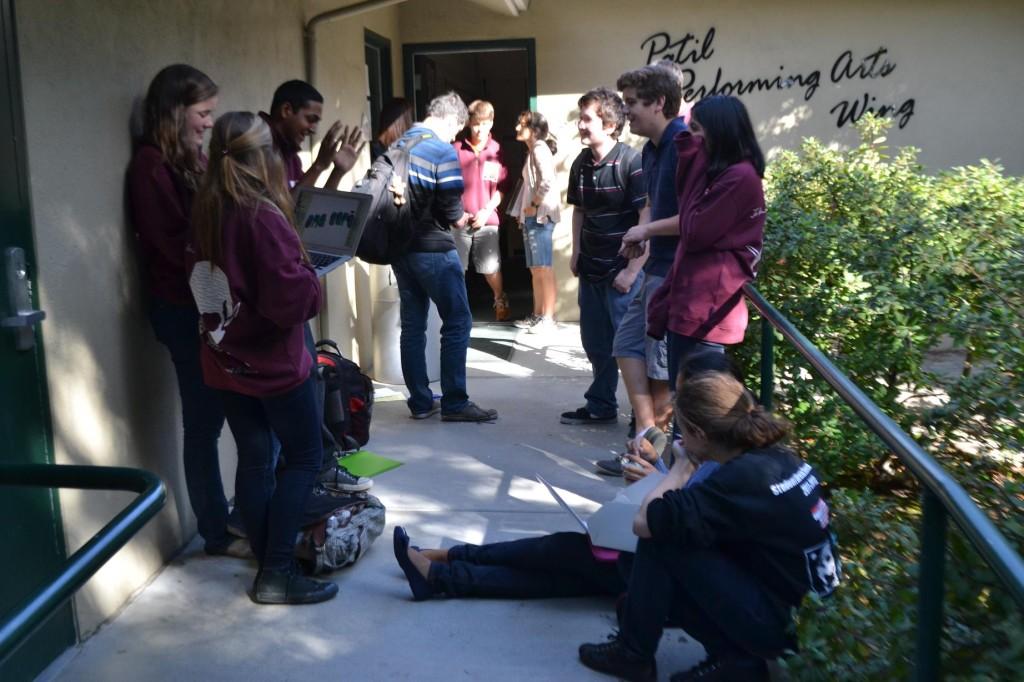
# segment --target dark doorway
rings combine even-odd
[[[365,136],[370,137],[378,130],[379,118],[383,105],[393,97],[392,80],[391,57],[391,45],[389,40],[369,30],[364,30],[365,59],[367,78],[367,93],[368,107],[370,114],[369,129],[363,131]]]
[[[427,103],[434,97],[450,90],[457,92],[467,104],[476,99],[489,100],[495,107],[495,121],[491,136],[500,144],[510,180],[508,188],[512,188],[520,174],[525,157],[525,145],[516,141],[514,128],[520,112],[530,109],[536,97],[536,72],[533,40],[507,40],[485,42],[420,44],[404,45],[403,50],[406,93],[413,98],[417,120],[423,120]],[[513,320],[532,313],[532,291],[523,251],[522,234],[515,220],[505,216],[508,191],[498,211],[502,217],[501,238],[502,273],[505,291],[510,301]],[[483,276],[475,272],[471,264],[465,280],[475,321],[486,322],[494,321],[492,293]]]

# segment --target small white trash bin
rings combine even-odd
[[[375,294],[373,301],[373,378],[382,383],[403,385],[404,381],[401,368],[400,345],[400,335],[401,331],[399,290],[393,273],[390,267],[376,268]],[[426,363],[429,380],[433,382],[440,380],[440,337],[441,319],[432,301],[428,313],[426,336]]]

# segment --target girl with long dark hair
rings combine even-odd
[[[144,103],[143,133],[137,143],[126,179],[130,220],[135,233],[142,275],[148,295],[148,316],[158,340],[168,349],[175,368],[181,404],[184,434],[183,461],[189,500],[208,554],[252,555],[245,540],[232,537],[227,531],[228,505],[222,485],[217,442],[225,419],[217,394],[204,385],[199,360],[198,314],[190,293],[184,263],[186,238],[190,230],[192,201],[207,164],[201,149],[205,132],[213,125],[213,112],[217,106],[218,86],[205,74],[189,65],[177,64],[162,69],[151,82]]]
[[[211,163],[194,203],[194,234],[187,252],[190,288],[199,308],[203,376],[208,385],[218,390],[237,448],[236,497],[259,568],[250,596],[255,603],[314,603],[332,598],[337,592],[337,585],[305,577],[298,572],[293,558],[298,525],[324,456],[315,375],[311,373],[313,360],[303,339],[306,322],[318,313],[322,299],[319,281],[300,240],[292,216],[292,203],[280,157],[274,150],[270,127],[259,117],[249,112],[231,112],[220,117],[214,126],[210,144]],[[275,487],[266,483],[275,479],[274,437],[280,442],[282,465],[277,468]]]
[[[668,334],[669,377],[673,384],[682,359],[699,346],[721,346],[742,342],[749,319],[741,287],[755,277],[762,250],[765,209],[762,179],[766,165],[743,102],[733,96],[713,96],[699,101],[690,112],[690,129],[675,137],[678,153],[677,183],[680,223],[680,239],[671,271],[648,305],[648,335],[659,339]]]
[[[556,175],[554,155],[557,151],[557,143],[549,131],[549,124],[540,112],[524,111],[520,114],[516,127],[516,139],[528,146],[528,155],[523,167],[519,194],[513,198],[508,213],[519,220],[523,233],[526,261],[531,274],[533,295],[533,312],[526,319],[515,322],[516,326],[537,332],[548,330],[554,326],[554,311],[557,291],[552,264],[553,252],[552,235],[560,219],[560,195],[554,188]]]

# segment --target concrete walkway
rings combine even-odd
[[[611,679],[586,670],[578,663],[576,649],[581,642],[602,641],[614,626],[613,602],[602,598],[539,600],[435,600],[415,604],[390,548],[393,525],[404,525],[417,545],[428,547],[499,541],[577,528],[533,477],[539,473],[556,486],[574,493],[573,502],[580,510],[592,510],[612,497],[621,481],[593,475],[592,461],[607,456],[625,441],[626,424],[589,427],[559,425],[559,412],[580,406],[590,373],[575,325],[562,325],[559,331],[543,337],[525,334],[501,324],[474,328],[468,365],[470,399],[499,410],[500,419],[494,424],[461,424],[410,420],[403,401],[377,403],[369,449],[406,464],[377,478],[372,492],[386,504],[388,527],[366,556],[354,566],[332,575],[341,589],[339,597],[322,605],[298,607],[256,606],[245,596],[256,566],[235,559],[206,557],[195,542],[171,564],[111,623],[51,668],[44,677],[75,682],[122,680],[329,680],[485,680],[489,682]],[[669,630],[658,653],[660,680],[704,657],[700,647],[678,630]],[[628,403],[620,386],[620,407],[628,414]]]

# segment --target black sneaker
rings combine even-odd
[[[630,419],[627,434],[627,438],[631,439],[635,438],[636,434],[636,421],[635,412],[631,412]]]
[[[354,476],[339,464],[329,467],[322,471],[316,481],[329,491],[351,493],[368,491],[373,485],[372,478]]]
[[[615,423],[617,420],[617,414],[612,414],[611,416],[603,417],[593,415],[588,411],[586,407],[581,407],[573,411],[561,413],[560,423],[573,425],[588,424],[598,424]]]
[[[595,461],[595,465],[597,473],[602,475],[622,477],[623,473],[621,457],[616,457],[608,459]]]
[[[411,418],[417,420],[424,420],[440,412],[441,408],[440,401],[434,400],[430,408],[422,412],[415,412],[410,415]]]
[[[708,658],[704,662],[689,670],[671,675],[670,682],[766,682],[770,679],[766,662],[762,659],[752,658]]]
[[[485,422],[494,421],[498,415],[497,410],[481,408],[470,400],[463,409],[457,412],[445,413],[442,412],[442,421],[457,422]]]
[[[584,665],[596,671],[616,676],[629,682],[649,682],[657,679],[655,658],[644,657],[629,650],[617,635],[611,635],[608,642],[597,644],[582,644],[579,648],[579,658]]]
[[[336,596],[339,590],[334,582],[316,580],[299,574],[294,568],[286,570],[261,569],[258,573],[249,596],[253,602],[261,604],[308,604],[324,602]]]

